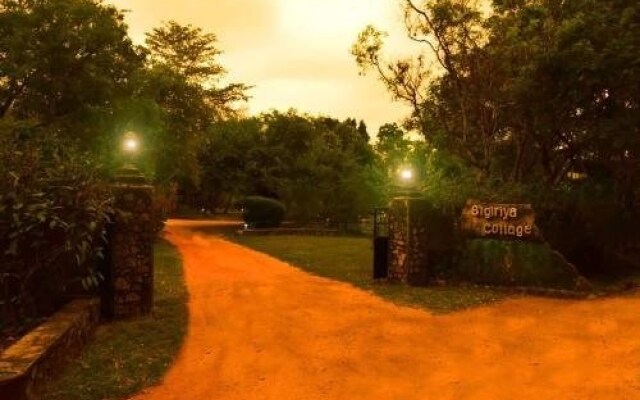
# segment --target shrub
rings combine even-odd
[[[616,194],[614,184],[603,179],[589,178],[582,182],[552,193],[539,202],[537,222],[547,241],[590,278],[615,278],[640,271],[640,236],[637,227],[640,222],[640,208],[632,202],[622,200]]]
[[[165,185],[158,185],[154,187],[153,198],[153,208],[152,212],[153,224],[154,233],[159,234],[164,228],[165,223],[169,215],[175,213],[177,206],[177,185],[171,184],[167,184]]]
[[[241,203],[243,210],[243,219],[250,227],[261,228],[269,228],[279,226],[284,217],[285,211],[284,205],[279,201],[275,199],[259,196],[247,196]]]
[[[84,288],[97,286],[100,276],[96,264],[102,252],[104,227],[110,208],[110,196],[100,176],[96,164],[86,155],[74,150],[68,143],[63,143],[52,137],[42,140],[28,139],[17,134],[15,129],[0,125],[0,209],[0,321],[5,324],[19,321],[24,318],[45,315],[54,311],[66,295]]]
[[[462,259],[454,273],[460,278],[482,284],[505,286],[536,287],[573,290],[585,288],[585,281],[573,265],[568,262],[558,251],[554,251],[548,243],[508,241],[485,239],[471,239],[465,241],[462,248]]]

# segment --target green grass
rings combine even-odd
[[[404,285],[372,281],[372,244],[371,239],[359,237],[276,236],[235,236],[227,234],[226,237],[238,243],[281,259],[317,275],[350,283],[399,304],[422,307],[436,313],[445,313],[499,301],[507,296],[504,292],[470,286],[440,287],[413,287]]]
[[[187,296],[180,256],[176,248],[167,242],[159,239],[155,247],[155,306],[151,316],[109,323],[99,326],[92,342],[78,359],[73,361],[63,372],[61,376],[46,386],[42,392],[42,400],[103,400],[124,398],[158,382],[176,355],[181,345],[186,330],[187,318],[186,300]]]

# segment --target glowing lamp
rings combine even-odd
[[[139,142],[136,136],[133,132],[127,132],[125,135],[123,143],[123,150],[127,153],[131,154],[137,152],[137,151],[139,147]]]
[[[413,172],[411,169],[405,168],[400,171],[400,178],[405,182],[412,180],[413,176]]]
[[[125,142],[125,150],[133,152],[131,151],[133,151],[137,150],[138,144],[138,142],[134,139],[127,139]]]

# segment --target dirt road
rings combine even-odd
[[[623,400],[640,399],[640,296],[582,301],[524,298],[495,305],[442,316],[434,316],[424,311],[394,305],[349,285],[309,275],[280,261],[217,238],[198,236],[189,230],[190,222],[172,221],[168,227],[168,238],[177,245],[183,255],[189,294],[190,323],[183,349],[161,385],[139,395],[135,400],[293,400],[340,399],[357,400],[536,399]]]

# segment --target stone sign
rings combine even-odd
[[[505,240],[538,241],[543,239],[535,223],[535,214],[530,204],[501,204],[485,203],[469,200],[464,208],[462,212],[461,227],[463,232],[472,237]]]

